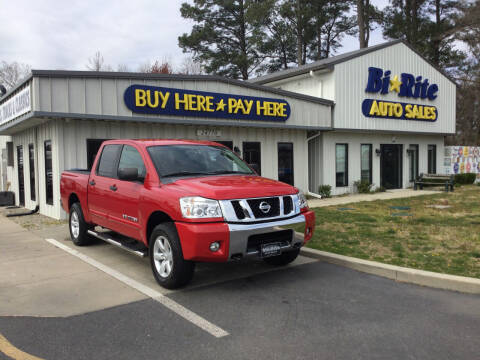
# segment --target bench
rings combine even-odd
[[[417,190],[419,187],[422,191],[424,186],[433,185],[445,185],[445,192],[454,191],[454,175],[434,174],[422,174],[414,181],[414,190]]]

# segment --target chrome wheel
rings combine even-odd
[[[78,238],[80,231],[80,226],[79,219],[78,215],[76,211],[73,211],[71,215],[70,224],[71,231],[74,238]]]
[[[158,274],[163,278],[167,278],[170,274],[172,270],[173,266],[173,256],[171,246],[169,240],[164,236],[158,236],[155,240],[153,248],[153,255],[155,267]]]

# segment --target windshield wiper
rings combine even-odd
[[[212,173],[200,172],[196,172],[180,171],[182,172],[168,173],[170,174],[161,175],[161,177],[166,177],[185,176],[189,176],[194,175],[192,176],[199,175],[208,175]]]
[[[236,171],[224,170],[220,170],[222,171],[217,171],[209,173],[210,174],[241,174],[245,174],[252,175],[253,173],[246,172],[242,171]]]

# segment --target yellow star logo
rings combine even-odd
[[[223,99],[221,99],[220,102],[217,103],[216,111],[224,111],[226,104],[225,104]]]
[[[390,87],[389,91],[396,91],[397,93],[400,92],[400,86],[402,83],[402,82],[398,80],[398,75],[395,75],[393,79],[390,80]]]

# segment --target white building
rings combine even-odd
[[[456,84],[403,41],[394,41],[348,53],[254,79],[250,82],[331,100],[335,102],[332,117],[332,130],[320,132],[318,136],[312,139],[309,146],[310,190],[315,192],[321,184],[331,185],[334,195],[355,191],[354,182],[362,179],[386,188],[405,188],[411,186],[414,178],[420,173],[443,172],[444,137],[455,133]],[[414,96],[407,96],[409,86]],[[369,74],[373,80],[368,89]],[[375,89],[386,85],[385,91]]]
[[[305,191],[317,192],[319,184],[331,185],[335,194],[355,191],[353,183],[362,178],[378,186],[397,188],[410,186],[412,177],[421,172],[435,172],[441,166],[444,136],[455,133],[455,84],[402,42],[391,42],[244,82],[213,76],[191,76],[104,72],[48,71],[33,70],[31,76],[0,99],[0,135],[11,136],[0,142],[0,150],[6,157],[6,169],[0,167],[1,186],[10,182],[17,204],[33,210],[38,204],[41,213],[56,218],[66,216],[60,206],[60,173],[68,168],[90,168],[101,141],[116,138],[180,138],[219,141],[236,150],[247,162],[258,166],[261,175],[291,183]],[[413,76],[413,82],[420,76],[417,87],[409,82]],[[410,96],[399,96],[403,92]]]

